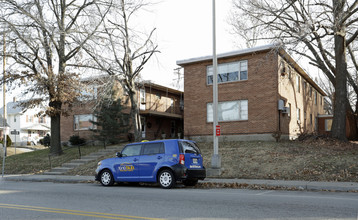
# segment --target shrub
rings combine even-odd
[[[12,141],[10,137],[9,136],[8,134],[6,137],[7,138],[6,141],[6,147],[10,147],[12,145]],[[3,146],[4,141],[2,138],[0,141],[0,142]]]
[[[70,137],[69,141],[71,144],[72,145],[78,145],[83,144],[87,141],[85,139],[78,136],[78,135],[74,135]]]
[[[43,139],[43,145],[47,147],[50,147],[51,142],[51,138],[49,134],[47,134]]]

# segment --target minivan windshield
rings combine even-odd
[[[179,142],[180,148],[180,152],[182,153],[186,153],[201,154],[200,150],[199,149],[194,142],[182,141]]]

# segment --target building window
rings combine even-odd
[[[300,77],[298,74],[296,77],[296,88],[298,93],[300,93]]]
[[[331,131],[332,123],[333,120],[331,119],[325,119],[325,131]]]
[[[97,121],[96,117],[91,114],[85,114],[83,115],[74,115],[74,130],[85,130],[96,129],[96,125],[95,125],[90,121]]]
[[[81,94],[77,99],[80,101],[84,101],[95,100],[97,99],[97,88],[94,86],[88,86],[88,88],[86,88],[80,91],[80,95]]]
[[[38,118],[38,122],[41,123],[46,123],[46,120],[44,116],[39,116]]]
[[[309,89],[309,96],[312,97],[312,86],[310,86]]]
[[[299,124],[300,122],[300,118],[301,120],[300,115],[300,110],[301,109],[297,108],[297,120]]]
[[[218,105],[218,121],[231,121],[248,120],[248,100],[236,100],[238,101],[219,102]],[[207,122],[213,122],[213,108],[212,103],[208,103],[207,106]]]
[[[142,103],[146,103],[146,100],[145,89],[140,89],[140,102]]]
[[[218,67],[218,83],[233,82],[237,81],[246,80],[248,79],[248,67],[247,60],[244,61],[227,63],[219,64]],[[208,66],[207,69],[207,84],[209,85],[213,84],[213,66]]]
[[[315,91],[314,94],[314,104],[317,105],[317,91]]]
[[[312,126],[313,122],[313,118],[311,113],[310,115],[310,123]]]

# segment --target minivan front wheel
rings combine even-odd
[[[112,174],[109,170],[105,169],[107,170],[103,170],[100,175],[100,181],[103,186],[112,186],[114,183],[114,179]]]
[[[159,183],[162,188],[168,189],[172,188],[175,184],[175,179],[173,174],[171,170],[166,169],[166,170],[161,171],[158,177]]]

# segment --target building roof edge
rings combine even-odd
[[[218,60],[220,58],[235,56],[252,53],[269,50],[280,47],[278,44],[268,44],[270,45],[265,45],[256,47],[239,50],[232,51],[218,54],[217,56]],[[191,58],[177,61],[176,64],[180,66],[183,65],[198,62],[203,61],[210,60],[214,57],[211,55],[207,55],[209,56],[204,56]]]

